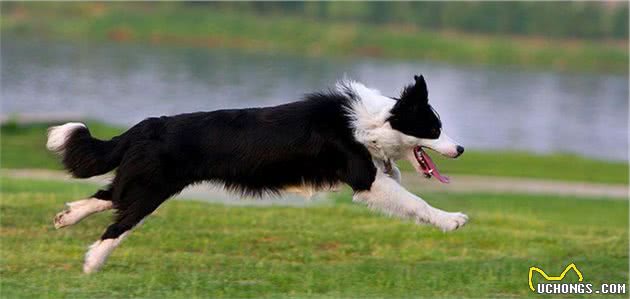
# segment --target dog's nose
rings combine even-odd
[[[464,152],[464,150],[465,150],[463,146],[458,145],[456,148],[457,152],[457,156],[455,157],[457,157],[461,156]]]

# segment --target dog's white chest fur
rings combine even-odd
[[[341,92],[351,92],[359,99],[351,105],[350,113],[355,139],[366,146],[372,156],[376,159],[384,161],[393,160],[397,160],[403,158],[405,153],[411,149],[416,140],[412,137],[393,129],[387,120],[390,116],[390,111],[396,103],[396,100],[382,95],[378,90],[371,89],[358,82],[352,81],[343,81],[337,85],[337,89]]]

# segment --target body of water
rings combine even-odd
[[[567,152],[605,159],[628,160],[628,78],[624,76],[526,71],[504,68],[462,67],[428,62],[355,58],[318,58],[268,54],[252,54],[238,51],[109,43],[79,43],[38,41],[3,38],[1,48],[2,115],[26,113],[54,113],[79,114],[112,124],[129,126],[147,117],[197,111],[274,105],[297,100],[305,93],[329,88],[345,75],[378,89],[387,95],[398,95],[404,85],[412,82],[414,74],[424,74],[429,84],[430,101],[439,112],[447,132],[468,148],[518,150],[542,153]]]

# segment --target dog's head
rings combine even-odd
[[[397,101],[391,110],[388,120],[392,128],[402,133],[404,137],[404,142],[409,148],[408,158],[419,172],[423,173],[428,177],[434,176],[445,183],[448,179],[440,176],[434,164],[426,153],[423,148],[429,148],[445,156],[452,158],[457,158],[464,152],[464,148],[448,137],[442,130],[442,123],[437,113],[428,102],[428,90],[426,82],[423,76],[414,76],[415,82],[409,86],[405,87]]]

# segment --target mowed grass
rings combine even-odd
[[[437,152],[431,155],[442,172],[449,174],[458,174],[500,176],[576,181],[603,183],[628,184],[628,163],[616,161],[605,161],[587,158],[569,154],[538,155],[524,152],[502,151],[483,151],[467,150],[463,156],[455,160],[443,158]],[[14,124],[0,126],[0,168],[33,168],[62,169],[57,157],[45,149],[47,125],[43,124],[22,125]],[[110,126],[96,122],[86,122],[92,133],[96,138],[107,139],[121,133],[123,129]],[[399,164],[402,170],[413,171],[412,166],[403,160]]]
[[[444,233],[432,228],[380,215],[350,201],[349,193],[336,194],[336,202],[307,208],[291,207],[238,207],[187,201],[168,201],[138,229],[131,234],[113,254],[101,272],[93,275],[81,275],[82,258],[87,246],[97,239],[109,222],[109,213],[92,216],[74,227],[57,231],[52,228],[52,218],[63,206],[64,202],[78,199],[94,191],[94,187],[77,183],[64,183],[2,178],[0,250],[1,293],[3,298],[92,298],[305,297],[469,297],[478,298],[535,296],[528,288],[527,272],[530,266],[537,266],[556,276],[570,263],[575,263],[583,273],[585,281],[598,285],[603,282],[627,283],[628,277],[628,202],[599,199],[577,199],[543,196],[499,195],[425,194],[424,198],[436,206],[448,210],[462,210],[470,216],[469,224],[457,232]],[[576,281],[570,273],[567,280]]]

